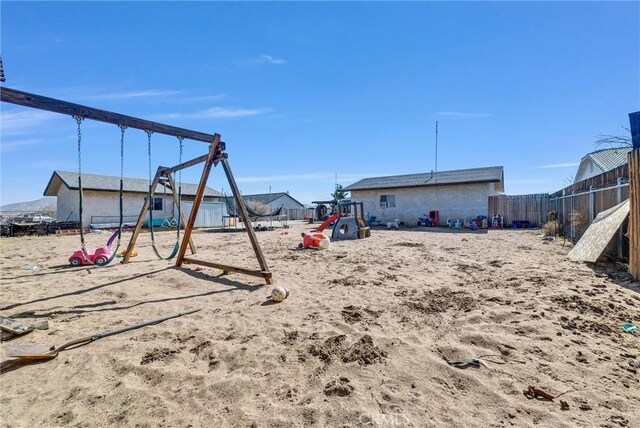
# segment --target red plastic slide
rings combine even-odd
[[[328,226],[339,218],[339,214],[337,213],[331,216],[325,221],[316,229],[313,231],[317,232],[321,232],[328,227]]]

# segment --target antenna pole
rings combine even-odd
[[[437,174],[438,169],[438,121],[436,121],[435,126],[435,171]],[[436,176],[436,184],[437,182],[437,175]]]
[[[273,226],[272,222],[272,218],[271,197],[271,185],[269,185],[269,204],[270,222],[270,228],[274,227]]]
[[[438,211],[438,187],[437,189],[438,179],[437,173],[438,171],[438,121],[436,121],[435,124],[435,179],[435,210]],[[437,217],[439,221],[439,214]],[[439,224],[436,225],[439,226]]]

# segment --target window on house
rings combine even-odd
[[[380,198],[380,207],[385,208],[389,208],[396,207],[396,204],[395,195],[381,195]]]
[[[151,206],[151,209],[155,211],[162,211],[163,209],[163,198],[153,198]]]

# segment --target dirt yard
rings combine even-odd
[[[621,269],[570,262],[564,257],[570,248],[559,241],[545,242],[537,231],[492,231],[478,234],[376,230],[370,239],[334,242],[327,251],[297,250],[301,232],[309,226],[295,226],[283,235],[282,230],[257,233],[277,284],[287,287],[292,294],[280,305],[269,301],[270,288],[256,278],[237,274],[220,277],[220,271],[189,265],[175,269],[172,262],[155,259],[146,234],[139,237],[138,254],[128,266],[115,263],[105,268],[66,268],[67,258],[79,245],[78,236],[0,239],[2,278],[0,282],[1,315],[26,321],[48,320],[50,330],[36,330],[2,345],[28,343],[60,346],[70,340],[193,308],[201,308],[200,312],[61,352],[56,359],[25,365],[2,355],[0,419],[4,427],[62,426],[75,427],[129,426],[151,427],[640,427],[640,332],[626,334],[620,327],[627,322],[640,326],[640,287]],[[245,233],[195,233],[199,259],[258,268]],[[479,357],[485,365],[451,366],[447,360],[467,361]],[[173,233],[159,234],[165,253],[171,252]],[[104,243],[109,235],[90,236],[92,246]],[[547,401],[539,394],[558,397]]]

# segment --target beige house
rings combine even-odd
[[[608,148],[595,151],[584,156],[581,160],[574,181],[576,183],[614,169],[626,164],[628,161],[628,153],[633,149],[630,147],[619,147],[617,148]]]
[[[120,177],[89,174],[82,174],[83,194],[83,227],[102,227],[119,224],[119,199]],[[57,221],[79,221],[79,189],[77,172],[54,171],[44,191],[44,196],[57,196]],[[123,221],[129,225],[135,225],[148,193],[149,184],[147,179],[123,178]],[[165,189],[161,183],[157,185],[152,205],[153,209],[154,226],[161,226],[162,222],[177,217],[178,213],[169,188]],[[222,195],[215,190],[207,187],[198,217],[202,217],[199,227],[209,227],[221,225],[223,204],[218,200]],[[182,183],[182,204],[187,217],[196,194],[197,184]],[[148,222],[149,215],[147,213],[146,218]]]
[[[448,219],[470,220],[481,215],[491,218],[494,214],[488,212],[488,197],[504,191],[504,175],[502,166],[491,167],[393,176],[367,178],[343,188],[351,193],[351,200],[364,203],[364,210],[368,217],[374,216],[382,222],[389,222],[397,219],[408,225],[415,225],[420,217],[432,210],[439,211],[440,224],[445,225]]]

